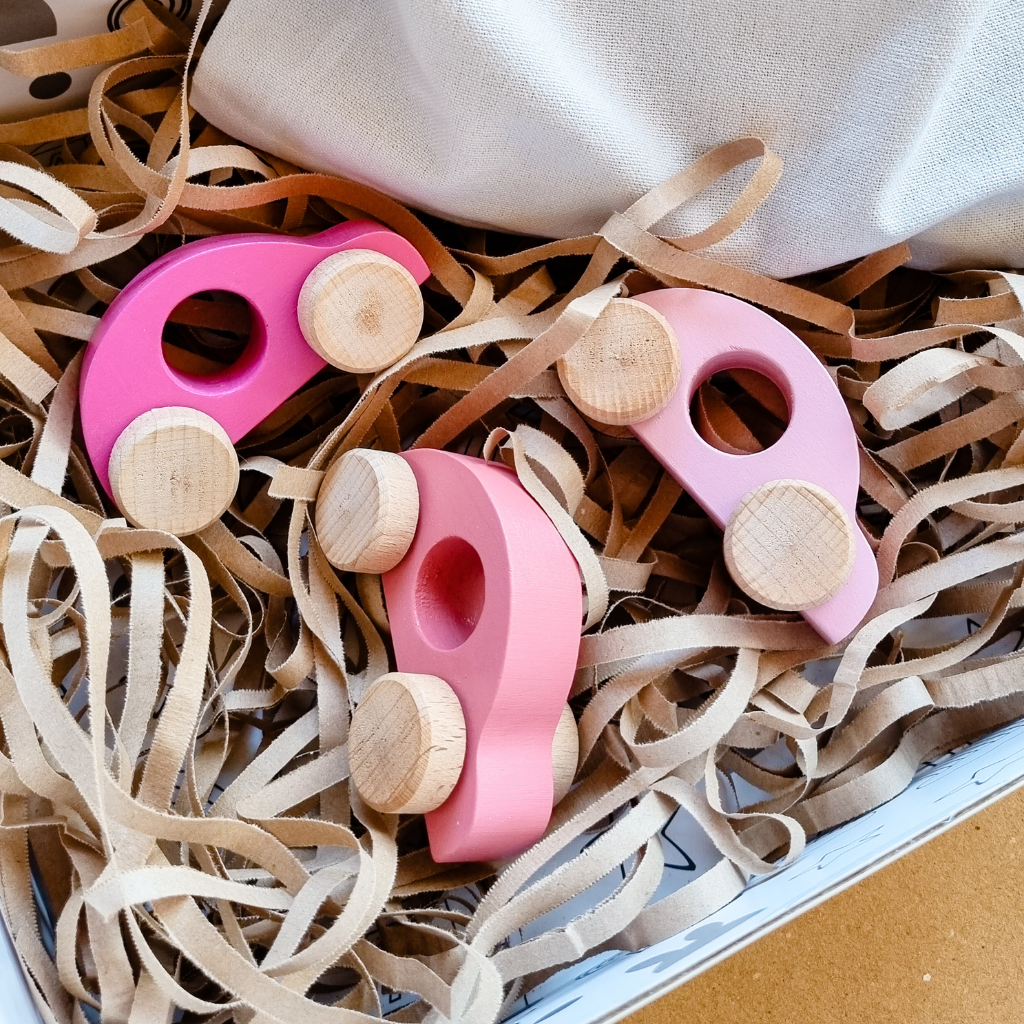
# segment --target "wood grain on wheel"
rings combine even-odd
[[[552,741],[553,805],[557,805],[569,792],[577,769],[579,754],[579,740],[578,727],[571,708],[567,703],[563,709]]]
[[[330,466],[319,489],[315,517],[318,538],[328,560],[341,570],[365,573],[383,573],[393,568],[402,559],[412,543],[419,514],[418,488],[414,474],[405,460],[393,453],[369,449],[354,449],[345,453]]]
[[[457,696],[444,680],[432,675],[395,672],[379,677],[369,689],[353,715],[349,738],[350,776],[361,797],[372,807],[386,813],[424,813],[442,805],[458,782],[465,756],[466,732],[464,716]]]
[[[228,435],[220,424],[205,413],[186,407],[171,407],[151,410],[137,417],[120,434],[111,452],[108,469],[113,496],[119,508],[134,525],[184,536],[200,531],[220,517],[229,506],[235,494],[239,478],[238,458]]]
[[[680,378],[679,348],[673,331],[665,319],[649,306],[631,299],[613,299],[586,333],[557,364],[558,375],[568,396],[583,413],[602,423],[623,426],[643,421],[661,411],[672,397]]]
[[[360,249],[342,251],[322,260],[307,277],[299,294],[297,313],[301,330],[308,343],[323,359],[340,369],[355,373],[374,373],[391,365],[407,353],[418,338],[423,318],[422,296],[413,275],[398,262],[376,251]]]
[[[800,480],[775,480],[756,488],[736,508],[725,532],[724,555],[730,574],[744,591],[762,604],[778,610],[799,611],[822,604],[839,591],[851,573],[855,557],[855,530],[844,508],[829,492],[818,486]]]

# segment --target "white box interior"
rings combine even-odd
[[[955,752],[923,764],[908,788],[886,804],[810,841],[803,855],[795,863],[752,883],[731,903],[688,930],[637,953],[613,952],[600,954],[555,975],[517,1004],[508,1020],[518,1024],[612,1024],[908,852],[1024,784],[1024,723],[1021,719]],[[686,851],[694,860],[717,856],[698,843]]]

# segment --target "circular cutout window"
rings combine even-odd
[[[422,562],[416,585],[416,617],[424,636],[437,649],[452,650],[466,642],[473,633],[483,609],[485,590],[484,570],[479,554],[467,541],[458,537],[448,537],[436,544]]]
[[[174,308],[165,323],[162,336],[164,357],[169,366],[178,373],[194,380],[215,378],[236,365],[250,350],[252,338],[253,311],[246,299],[236,293],[224,291],[207,291],[197,293],[185,299]]]
[[[713,447],[730,454],[753,454],[771,447],[780,439],[789,423],[789,411],[786,399],[779,387],[768,377],[756,370],[744,368],[733,368],[714,373],[697,388],[691,401],[690,412],[695,429],[704,441]]]

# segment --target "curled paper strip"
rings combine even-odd
[[[95,211],[71,189],[40,170],[9,161],[0,161],[0,181],[15,186],[35,195],[49,203],[59,216],[55,217],[51,212],[19,199],[0,199],[0,214],[6,232],[42,251],[54,253],[69,253],[94,229],[97,220]]]
[[[124,59],[99,74],[88,109],[0,127],[5,182],[0,227],[17,241],[0,250],[0,608],[4,627],[0,666],[0,901],[44,1020],[72,1024],[89,1005],[113,1021],[165,1020],[176,1007],[209,1021],[378,1020],[381,985],[411,997],[389,1020],[491,1022],[552,971],[597,949],[638,948],[687,927],[734,897],[747,880],[799,855],[806,839],[899,793],[921,761],[1024,713],[1019,644],[1024,604],[1024,350],[1021,277],[983,270],[938,276],[905,270],[904,246],[803,281],[777,282],[713,262],[698,251],[736,229],[773,187],[782,165],[754,138],[723,145],[608,221],[601,234],[529,247],[444,224],[445,245],[414,214],[373,190],[253,153],[191,115],[185,97],[192,44],[171,29],[157,4],[137,0],[114,36],[0,55],[0,66],[26,74]],[[578,561],[587,604],[572,700],[582,750],[575,783],[538,844],[508,864],[435,865],[420,818],[381,815],[364,805],[347,780],[350,711],[373,681],[394,666],[379,577],[336,573],[320,550],[311,513],[323,471],[353,447],[438,446],[505,461],[553,522]],[[430,263],[425,333],[407,356],[372,379],[326,370],[240,442],[243,475],[236,501],[223,519],[188,539],[128,527],[104,501],[74,433],[80,351],[106,306],[138,271],[181,239],[235,231],[311,233],[350,216],[371,216],[406,236]],[[753,606],[723,571],[720,533],[627,431],[591,424],[567,400],[553,368],[613,298],[663,285],[710,287],[778,314],[830,368],[862,445],[859,516],[878,558],[882,587],[867,618],[842,646],[828,648],[800,617]],[[758,451],[784,426],[786,410],[762,379],[740,372],[701,385],[694,415],[707,442],[731,451]],[[219,295],[196,295],[172,313],[167,356],[199,373],[224,364],[226,329],[245,335],[245,312]],[[696,237],[665,239],[650,230],[665,214],[737,166],[756,165],[732,209]],[[653,902],[667,869],[662,830],[680,807],[705,830],[720,860],[691,883]],[[614,873],[614,889],[563,924],[512,936]]]

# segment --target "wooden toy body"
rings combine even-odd
[[[860,460],[854,428],[838,390],[826,370],[808,348],[782,324],[750,304],[722,294],[695,289],[677,288],[646,292],[636,298],[659,312],[671,324],[680,348],[682,370],[679,385],[667,407],[651,418],[633,425],[630,429],[723,530],[740,502],[762,483],[789,478],[817,484],[837,499],[855,525]],[[789,407],[790,423],[779,441],[761,453],[730,455],[711,446],[699,436],[690,417],[690,402],[699,385],[715,372],[734,368],[751,368],[771,378],[782,391]],[[830,644],[843,640],[859,623],[874,599],[878,584],[877,564],[861,528],[854,528],[856,548],[853,568],[846,582],[832,598],[801,613]]]
[[[539,839],[549,822],[552,804],[552,741],[574,677],[580,639],[582,595],[578,566],[549,519],[506,467],[444,451],[423,449],[404,453],[419,487],[420,513],[414,541],[402,562],[382,577],[399,671],[435,675],[447,681],[459,698],[466,722],[466,756],[459,782],[446,802],[426,815],[432,857],[439,862],[490,860],[514,856]]]
[[[228,235],[192,242],[154,262],[132,280],[111,304],[89,344],[80,385],[81,420],[87,449],[98,479],[111,494],[108,465],[113,446],[124,429],[140,414],[162,407],[187,407],[206,413],[221,425],[235,443],[327,364],[306,342],[298,323],[296,307],[302,285],[315,266],[332,254],[351,249],[372,249],[396,260],[421,284],[431,273],[420,255],[406,239],[370,221],[351,221],[306,238],[256,234]],[[195,376],[169,367],[162,352],[162,330],[173,308],[189,296],[205,290],[224,290],[239,294],[251,305],[251,338],[241,357],[227,369],[209,376]]]

